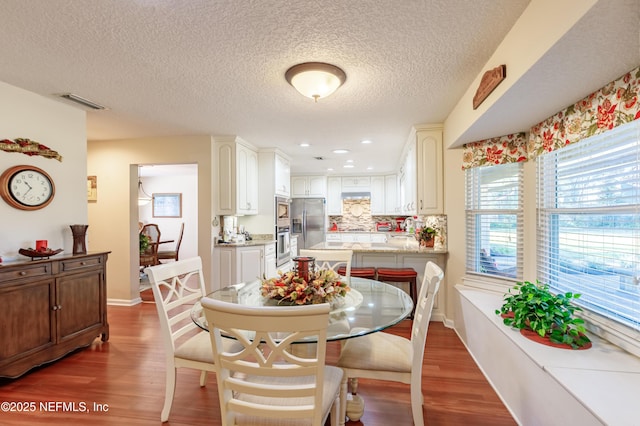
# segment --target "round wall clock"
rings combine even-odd
[[[52,178],[44,171],[38,167],[27,165],[19,165],[8,169],[0,175],[0,196],[10,205],[15,208],[23,210],[35,210],[40,209],[48,205],[53,199],[55,192],[55,187]]]

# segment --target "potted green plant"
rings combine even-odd
[[[430,247],[434,247],[434,239],[438,234],[437,229],[432,227],[425,226],[425,227],[418,229],[416,233],[417,234],[417,238],[421,246]]]
[[[519,329],[526,335],[525,331],[530,330],[542,338],[548,339],[552,343],[559,345],[567,345],[574,349],[579,349],[591,344],[590,340],[585,334],[584,320],[575,316],[575,312],[583,310],[571,302],[575,299],[579,299],[580,295],[571,292],[554,294],[549,290],[549,286],[536,280],[536,284],[528,281],[518,283],[505,295],[503,304],[496,314],[502,315],[504,324]]]
[[[150,237],[144,234],[140,233],[139,236],[139,249],[140,253],[144,253],[149,247],[151,243],[151,241]]]

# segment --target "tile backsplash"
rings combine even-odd
[[[340,231],[359,231],[376,232],[376,222],[390,222],[395,229],[395,217],[406,217],[405,215],[391,216],[371,216],[370,200],[366,199],[348,199],[343,201],[343,214],[339,216],[329,215],[329,228],[335,223]],[[447,227],[447,219],[446,215],[434,215],[432,216],[419,216],[417,220],[422,220],[425,226],[429,226],[437,229],[442,239],[442,243],[446,245]]]

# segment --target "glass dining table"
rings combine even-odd
[[[413,303],[409,295],[401,289],[392,285],[382,282],[364,278],[352,277],[350,283],[351,291],[337,303],[332,304],[327,333],[327,341],[343,340],[381,331],[396,324],[409,316],[413,308]],[[277,309],[277,302],[273,300],[264,298],[261,293],[261,280],[255,280],[250,282],[238,284],[223,288],[210,293],[207,297],[222,301],[250,306],[273,306]],[[200,328],[209,331],[201,305],[198,301],[191,309],[191,318]],[[313,338],[295,343],[314,343]]]

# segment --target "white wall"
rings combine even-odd
[[[202,257],[204,275],[207,282],[211,282],[212,260],[212,235],[218,231],[211,226],[213,209],[212,200],[212,137],[205,136],[185,136],[88,142],[87,159],[88,174],[97,176],[98,186],[98,201],[89,205],[89,229],[93,229],[93,247],[112,251],[107,266],[107,295],[110,303],[128,304],[135,303],[139,298],[138,254],[139,250],[137,235],[138,229],[137,182],[138,164],[164,164],[189,163],[198,165],[197,213],[198,221],[198,255]]]
[[[17,253],[20,248],[34,247],[36,238],[49,240],[49,247],[53,249],[63,248],[65,252],[72,252],[73,240],[69,225],[76,224],[87,224],[86,174],[86,118],[85,111],[4,83],[0,82],[0,139],[28,138],[37,141],[62,155],[62,162],[40,156],[28,156],[22,153],[0,151],[0,173],[14,165],[32,165],[44,170],[54,179],[55,195],[52,203],[42,209],[34,211],[22,211],[12,207],[0,199],[0,254],[6,262],[15,258],[28,259]],[[93,229],[89,226],[87,249],[94,250],[92,239]]]
[[[180,259],[190,258],[198,255],[198,188],[197,175],[176,175],[170,176],[145,177],[141,179],[145,192],[150,195],[160,193],[182,193],[182,217],[176,218],[153,217],[153,208],[151,203],[138,207],[139,218],[144,224],[155,223],[159,226],[162,240],[174,240],[174,242],[161,245],[159,250],[173,250],[178,240],[181,224],[185,223],[184,234],[179,253]]]

